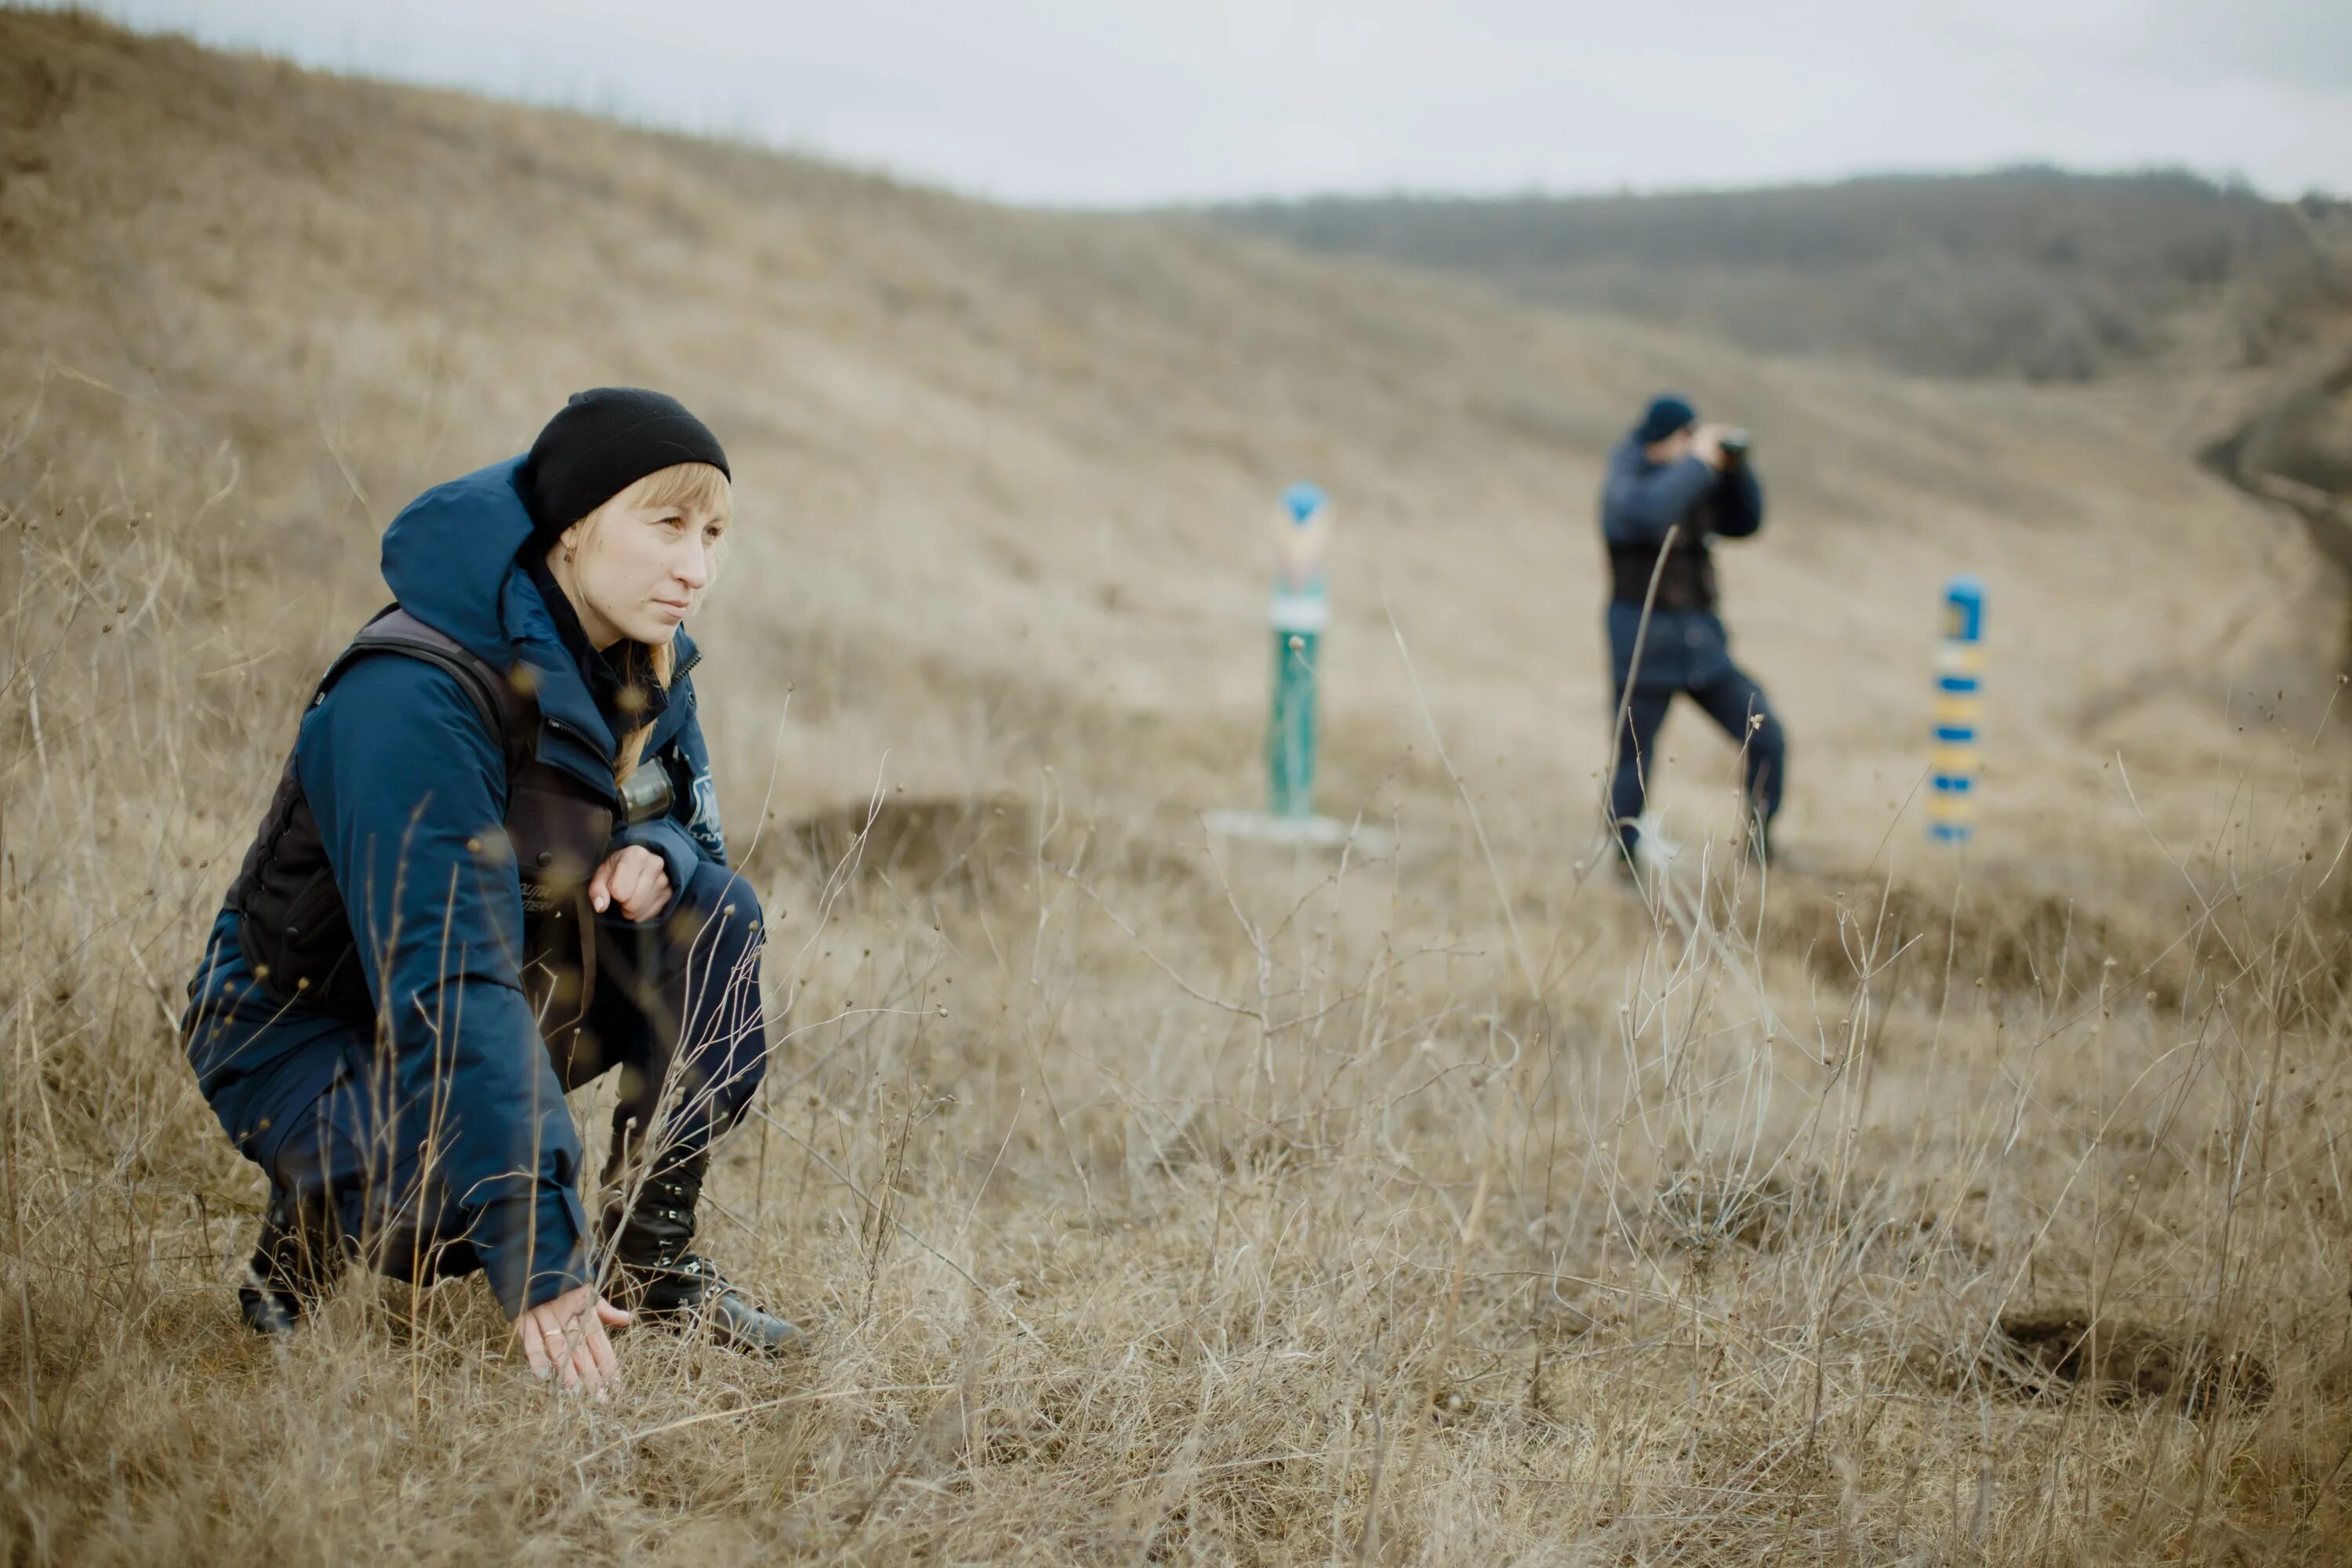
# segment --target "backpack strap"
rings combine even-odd
[[[537,729],[536,705],[514,680],[457,641],[394,604],[366,624],[321,678],[311,700],[314,707],[346,669],[360,659],[376,653],[394,653],[423,660],[450,672],[457,679],[505,757],[510,776],[532,758]]]

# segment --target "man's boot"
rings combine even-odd
[[[1620,838],[1602,851],[1609,862],[1612,879],[1646,906],[1654,905],[1657,897],[1657,883],[1661,873],[1642,853],[1638,839]]]
[[[343,1262],[324,1193],[299,1197],[273,1185],[258,1243],[238,1291],[242,1319],[252,1331],[266,1334],[289,1333],[332,1284]]]
[[[1770,872],[1790,872],[1802,876],[1812,870],[1801,857],[1792,858],[1782,843],[1775,841],[1770,824],[1751,818],[1746,844],[1746,852],[1751,863]]]
[[[724,1279],[708,1259],[689,1250],[697,1227],[697,1207],[709,1161],[707,1151],[668,1157],[635,1185],[625,1221],[615,1194],[604,1211],[603,1229],[617,1266],[611,1298],[640,1321],[687,1331],[700,1321],[717,1343],[754,1353],[774,1354],[803,1348],[806,1336],[795,1325],[758,1307]]]

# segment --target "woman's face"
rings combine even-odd
[[[592,643],[601,650],[625,639],[653,645],[667,644],[710,581],[716,550],[729,522],[725,514],[691,504],[632,505],[625,491],[565,532],[550,563],[575,609]]]

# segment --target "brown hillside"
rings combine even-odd
[[[1022,777],[1033,763],[1192,809],[1248,793],[1261,673],[1255,641],[1263,518],[1279,484],[1311,475],[1346,508],[1330,692],[1343,756],[1376,759],[1413,739],[1380,599],[1393,605],[1435,692],[1538,777],[1587,774],[1601,749],[1592,500],[1600,456],[1651,386],[1672,383],[1759,428],[1776,513],[1769,542],[1732,562],[1735,626],[1812,754],[1801,823],[1818,832],[1846,816],[1832,756],[1913,767],[1935,584],[1951,569],[1985,573],[1996,596],[1996,759],[2030,775],[2105,751],[2074,721],[2154,674],[2219,721],[2224,662],[2274,686],[2311,668],[2245,620],[2296,595],[2303,567],[2274,526],[2189,468],[2054,401],[1769,363],[1699,342],[1518,312],[1464,292],[1302,260],[1177,224],[1000,212],[792,160],[123,38],[74,21],[12,16],[0,287],[9,383],[48,389],[16,469],[62,485],[104,485],[136,441],[203,497],[235,479],[213,515],[257,561],[256,592],[299,598],[270,621],[312,657],[375,600],[365,538],[424,483],[516,450],[568,389],[609,381],[659,383],[706,411],[740,457],[747,521],[736,582],[712,612],[725,659],[709,683],[763,733],[773,686],[802,683],[789,793],[861,790],[886,746],[901,778]],[[1173,750],[1134,770],[1135,752],[1072,743],[1113,715],[1165,725]],[[971,693],[1021,691],[1019,722],[988,735]]]

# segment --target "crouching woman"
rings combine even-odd
[[[728,865],[689,673],[698,658],[681,626],[708,584],[731,506],[727,458],[711,432],[673,398],[610,387],[574,395],[524,456],[426,490],[383,535],[383,572],[397,603],[362,630],[317,686],[269,809],[212,931],[183,1027],[203,1093],[238,1149],[268,1174],[271,1197],[241,1300],[246,1322],[265,1333],[290,1330],[346,1263],[420,1283],[483,1269],[538,1373],[600,1389],[615,1368],[607,1330],[632,1321],[702,1329],[719,1342],[762,1352],[792,1347],[800,1331],[747,1300],[691,1248],[711,1142],[742,1113],[761,1077],[767,1045],[759,988],[760,909]],[[619,1094],[595,1223],[583,1202],[582,1145],[563,1093],[615,1069]]]

